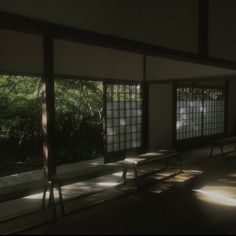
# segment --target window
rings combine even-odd
[[[60,165],[68,163],[72,163],[95,158],[102,156],[103,150],[102,121],[103,91],[103,86],[102,82],[87,80],[81,80],[77,78],[70,78],[65,77],[61,78],[55,78],[55,129],[56,159],[57,165]]]
[[[142,127],[142,95],[141,88],[140,84],[117,84],[108,83],[105,85],[106,95],[106,141],[107,145],[106,152],[111,153],[133,149],[141,147]]]
[[[183,140],[208,136],[223,134],[224,130],[225,102],[225,92],[224,88],[214,88],[192,87],[177,87],[176,94],[176,140]]]
[[[224,133],[224,90],[222,89],[204,89],[204,105],[203,103],[204,111],[204,120],[203,127],[204,125],[203,134],[204,136],[217,134]]]
[[[0,75],[0,151],[0,161],[1,165],[0,170],[0,176],[4,176],[8,175],[21,173],[26,171],[30,171],[36,169],[40,169],[43,167],[42,156],[41,124],[41,109],[42,103],[40,90],[42,85],[40,77],[9,75]]]

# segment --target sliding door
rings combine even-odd
[[[203,87],[178,86],[176,89],[176,141],[177,144],[195,143],[193,142],[208,141],[213,138],[220,137],[224,136],[225,132],[225,88]]]
[[[122,159],[126,153],[133,152],[138,152],[142,145],[142,124],[143,120],[142,101],[143,93],[142,95],[141,83],[121,82],[106,82],[104,86],[104,104],[105,132],[104,136],[105,144],[105,162],[110,162],[116,160]]]

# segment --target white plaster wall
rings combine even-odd
[[[0,71],[4,72],[29,73],[42,73],[43,69],[43,52],[42,37],[34,35],[16,32],[7,30],[0,29]]]
[[[236,70],[225,69],[223,68],[219,68],[212,66],[202,65],[194,63],[187,62],[170,59],[160,58],[161,57],[146,56],[146,62],[147,80],[151,81],[160,80],[194,79],[198,80],[202,78],[209,78],[214,81],[215,77],[224,77],[236,75]]]
[[[236,16],[235,12],[236,6],[236,0],[228,0],[224,1],[220,0],[210,0],[209,3],[210,3],[209,8],[210,9],[209,14],[209,56],[229,60],[236,61],[236,43],[235,45],[236,37],[236,32],[235,28]]]
[[[54,40],[55,70],[55,74],[63,74],[83,76],[97,77],[102,78],[122,80],[131,80],[138,81],[142,80],[143,72],[143,58],[141,54],[131,53],[124,51],[94,46],[67,41],[59,40]]]
[[[150,84],[149,89],[149,102],[150,100],[149,107],[149,147],[152,148],[164,149],[166,148],[170,149],[172,146],[172,98],[173,90],[171,82],[164,84]]]

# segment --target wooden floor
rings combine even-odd
[[[121,173],[119,172],[93,180],[91,183],[77,183],[76,190],[79,186],[88,190],[97,187],[98,189],[90,194],[68,200],[65,204],[66,216],[53,221],[52,212],[50,211],[34,213],[25,217],[21,217],[17,220],[10,220],[0,224],[0,232],[4,233],[41,234],[145,234],[216,234],[220,233],[225,234],[232,234],[236,233],[235,219],[236,215],[236,157],[233,153],[226,161],[219,157],[208,159],[210,147],[183,152],[182,154],[184,173],[173,176],[176,170],[174,165],[170,169],[142,178],[140,184],[141,186],[137,192],[131,172],[127,185],[121,186],[118,184]],[[152,165],[144,168],[143,173],[158,168]],[[73,192],[72,188],[67,193],[68,197]],[[12,226],[19,224],[18,229]]]

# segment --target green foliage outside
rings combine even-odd
[[[103,150],[102,129],[103,86],[101,82],[75,80],[67,79],[57,79],[55,82],[55,99],[56,121],[56,153],[57,163],[60,164],[95,158],[102,154]]]
[[[42,155],[41,124],[41,107],[42,103],[41,96],[41,79],[36,77],[22,76],[12,76],[0,75],[0,171],[0,175],[4,175],[17,173],[42,167],[43,160]],[[102,102],[103,96],[102,87],[102,83],[87,81],[59,79],[55,81],[55,105],[56,121],[55,125],[56,131],[55,139],[57,164],[61,164],[71,162],[89,159],[99,156],[103,152],[102,131]]]
[[[218,100],[224,100],[224,89],[204,88],[200,88],[184,87],[180,87],[178,88],[177,89],[177,96],[179,101],[188,101],[186,100],[193,101],[201,101],[204,100],[202,99],[211,101]]]
[[[1,169],[4,173],[5,169],[12,168],[13,174],[16,170],[13,168],[17,168],[17,164],[20,165],[27,162],[41,162],[41,153],[42,145],[40,136],[41,104],[41,98],[40,93],[41,83],[39,78],[28,77],[24,76],[0,76],[0,151]]]

